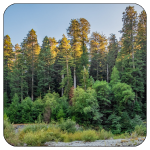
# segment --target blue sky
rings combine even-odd
[[[121,35],[118,31],[121,30],[122,26],[122,14],[127,6],[134,6],[134,7],[138,14],[144,9],[140,6],[136,4],[15,4],[10,6],[6,9],[6,10],[4,14],[4,36],[8,34],[10,36],[12,44],[14,45],[18,43],[19,45],[27,35],[29,31],[33,28],[36,32],[38,41],[39,44],[42,45],[42,40],[43,40],[45,36],[51,37],[55,37],[57,41],[58,40],[61,39],[63,34],[67,35],[66,29],[69,27],[69,24],[72,18],[73,19],[84,18],[88,20],[91,26],[91,28],[89,36],[90,38],[91,33],[96,31],[100,33],[100,34],[104,34],[108,39],[111,33],[115,33],[118,40]]]

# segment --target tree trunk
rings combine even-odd
[[[97,61],[97,81],[98,79],[98,59]]]
[[[76,68],[74,66],[74,88],[76,88]]]
[[[83,73],[84,86],[84,90],[86,90],[86,86],[85,77]],[[85,66],[83,66],[84,68],[84,73],[86,71],[85,68]]]
[[[61,96],[63,96],[64,90],[63,92],[63,88],[62,86],[62,91]],[[64,73],[62,76],[62,81],[64,78]]]
[[[22,67],[22,72],[21,85],[21,102],[23,99],[23,69]]]
[[[34,80],[34,63],[33,58],[34,60],[33,53],[33,42],[32,45],[32,91],[31,96],[32,102],[34,98],[33,93]]]
[[[49,74],[48,73],[49,76],[48,78],[50,79],[50,64],[49,66],[49,72],[48,70]],[[50,81],[49,83],[49,92],[50,90]]]
[[[132,59],[133,65],[133,69],[135,69],[134,60],[134,49],[132,49]]]
[[[137,90],[136,92],[136,102],[137,100]]]
[[[108,63],[107,65],[107,83],[108,81]]]
[[[43,115],[44,119],[45,122],[48,123],[50,122],[51,118],[51,109],[48,105],[45,109],[45,111]]]
[[[131,44],[132,44],[132,63],[133,63],[133,69],[135,68],[135,65],[134,65],[134,47],[133,47],[133,35],[131,31],[131,41],[132,43]],[[132,27],[133,27],[133,24],[132,24]],[[133,22],[132,22],[133,23]]]
[[[68,65],[68,59],[66,57],[67,69],[67,76],[68,80],[67,83],[69,86],[69,78]]]

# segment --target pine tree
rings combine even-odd
[[[52,57],[51,53],[49,40],[47,36],[46,36],[43,41],[40,53],[38,57],[38,65],[37,70],[38,86],[38,95],[39,97],[39,93],[42,97],[47,93],[48,89],[50,91],[53,86],[52,85],[52,76],[53,72]]]
[[[129,6],[128,8],[127,6],[125,12],[123,12],[123,17],[122,19],[123,23],[123,27],[121,31],[123,40],[123,45],[122,52],[124,55],[128,54],[129,59],[132,55],[132,61],[133,69],[135,68],[134,59],[134,43],[136,31],[137,23],[137,13],[134,9],[134,7]]]
[[[135,43],[135,39],[137,23],[137,12],[133,9],[135,8],[130,6],[126,8],[125,12],[123,12],[123,17],[122,19],[123,23],[123,27],[121,31],[122,35],[122,40],[121,38],[122,45],[121,50],[118,54],[117,61],[116,60],[116,65],[119,70],[121,74],[121,81],[128,84],[132,86],[132,84],[131,84],[134,79],[132,73],[135,68],[135,46],[134,48]],[[119,67],[122,66],[121,68]]]
[[[5,91],[8,98],[9,100],[10,96],[9,94],[10,92],[9,82],[8,75],[11,69],[13,63],[12,61],[14,58],[13,46],[11,42],[11,37],[10,39],[9,35],[5,35],[7,36],[4,36],[4,93]]]
[[[118,53],[119,47],[118,46],[118,42],[116,38],[115,34],[111,34],[110,38],[109,39],[108,53],[107,58],[107,69],[108,67],[107,73],[108,71],[107,82],[111,81],[110,80],[110,77],[112,72],[112,68],[114,67]]]
[[[71,52],[72,52],[71,49],[70,41],[68,40],[67,39],[65,35],[63,33],[63,37],[61,41],[60,40],[60,44],[59,46],[60,52],[62,56],[62,58],[60,62],[62,64],[62,68],[63,68],[61,72],[61,74],[62,74],[64,78],[62,78],[61,87],[64,88],[65,86],[64,93],[68,98],[68,94],[70,90],[70,89],[72,86],[72,80],[70,67],[71,59],[72,61]],[[63,96],[63,91],[62,94]]]
[[[50,45],[51,53],[53,60],[53,64],[54,62],[58,52],[58,50],[56,46],[58,45],[58,43],[54,37],[52,39],[50,36],[49,41]]]
[[[80,37],[81,39],[80,40],[82,44],[82,46],[86,46],[86,43],[90,42],[89,41],[88,35],[90,32],[90,24],[85,18],[81,18],[77,21],[79,22],[80,30]]]
[[[144,103],[145,101],[146,103],[146,96],[145,98],[146,94],[146,42],[147,44],[146,38],[147,30],[146,23],[147,21],[146,16],[146,12],[143,10],[139,16],[139,20],[137,30],[136,42],[135,48],[136,52],[135,57],[136,60],[135,61],[136,65],[140,72],[140,76],[139,76],[142,81],[143,79],[143,88],[145,92],[144,92],[142,97],[145,99]],[[138,96],[140,100],[141,95],[137,94],[137,98]],[[139,79],[136,80],[139,81]],[[142,85],[138,86],[141,87],[141,86]]]
[[[91,58],[90,75],[95,79],[93,80],[105,79],[106,77],[106,56],[107,52],[106,50],[107,40],[104,35],[100,35],[99,33],[95,32],[93,32],[91,37],[90,44],[90,50]]]
[[[27,40],[26,38],[27,46],[26,52],[27,58],[27,64],[29,68],[28,73],[29,79],[30,77],[31,75],[31,81],[29,80],[29,86],[31,89],[31,98],[33,102],[34,99],[34,88],[35,90],[34,83],[35,68],[35,64],[37,63],[35,63],[37,59],[37,55],[38,55],[40,50],[38,49],[40,49],[37,41],[37,37],[36,33],[32,28],[27,35]],[[31,82],[31,86],[30,83],[30,81]]]
[[[81,42],[80,38],[81,34],[80,30],[80,26],[79,22],[75,19],[74,19],[72,20],[71,21],[69,28],[68,26],[67,33],[68,35],[71,39],[72,55],[73,59],[73,67],[74,71],[73,69],[74,75],[74,88],[76,88],[76,74],[77,62],[81,56],[82,52],[81,47]]]
[[[144,85],[146,82],[146,80],[144,82],[144,78],[146,79],[146,75],[145,70],[146,72],[146,67],[144,67],[144,61],[146,62],[146,16],[141,18],[141,14],[139,17],[139,22],[137,25],[137,14],[135,10],[134,12],[134,8],[129,6],[129,7],[126,8],[126,12],[123,13],[123,25],[122,34],[123,32],[122,41],[122,46],[121,50],[118,55],[118,57],[116,63],[118,65],[116,65],[119,70],[121,74],[121,81],[126,83],[131,86],[135,94],[134,102],[138,100],[141,101],[144,97],[144,91],[147,91],[144,89]],[[142,44],[144,46],[143,49],[145,51],[141,51]],[[122,69],[118,66],[121,66],[122,64]],[[145,57],[143,60],[142,56],[144,56]],[[144,41],[140,40],[143,39],[144,39]]]
[[[88,51],[87,44],[89,41],[88,35],[90,32],[90,24],[85,18],[81,18],[79,19],[78,20],[78,21],[80,25],[80,40],[82,45],[81,47],[82,53],[77,65],[78,66],[77,69],[77,74],[78,80],[77,78],[77,84],[79,84],[78,82],[80,82],[82,84],[80,81],[82,80],[83,75],[82,71],[83,73],[83,71],[85,67],[87,71],[89,68],[89,55]]]
[[[81,81],[80,81],[84,90],[86,90],[88,88],[89,84],[89,73],[87,69],[86,69],[84,65],[84,70],[81,71],[82,75],[82,77]]]

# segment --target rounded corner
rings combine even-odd
[[[7,9],[11,6],[17,3],[12,3],[14,4],[10,4],[9,7],[8,5],[3,14],[3,16],[4,16]]]
[[[137,147],[143,144],[147,136],[146,134],[146,136],[141,138],[141,143],[140,143],[134,147]]]
[[[144,12],[145,10],[146,16],[147,16],[146,10],[144,8],[144,7],[137,3],[134,3],[143,9]]]
[[[3,134],[3,138],[5,142],[9,145],[13,147],[15,147],[15,146],[8,142],[5,137],[4,132]]]

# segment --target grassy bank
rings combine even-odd
[[[64,142],[79,141],[86,141],[84,142],[90,141],[110,139],[110,138],[115,139],[136,138],[140,136],[144,136],[145,132],[144,134],[143,129],[136,127],[134,132],[132,134],[126,133],[119,135],[113,135],[110,130],[109,132],[104,130],[105,129],[98,130],[88,129],[84,130],[83,128],[79,128],[78,130],[75,129],[74,122],[73,122],[70,120],[64,122],[53,124],[49,124],[41,123],[37,124],[27,125],[21,130],[16,133],[13,127],[9,122],[6,118],[4,121],[4,136],[7,142],[11,144],[12,145],[16,145],[14,146],[20,145],[20,146],[24,144],[25,143],[29,146],[40,146],[44,145],[45,142],[50,141],[56,141],[56,142],[60,141]]]

